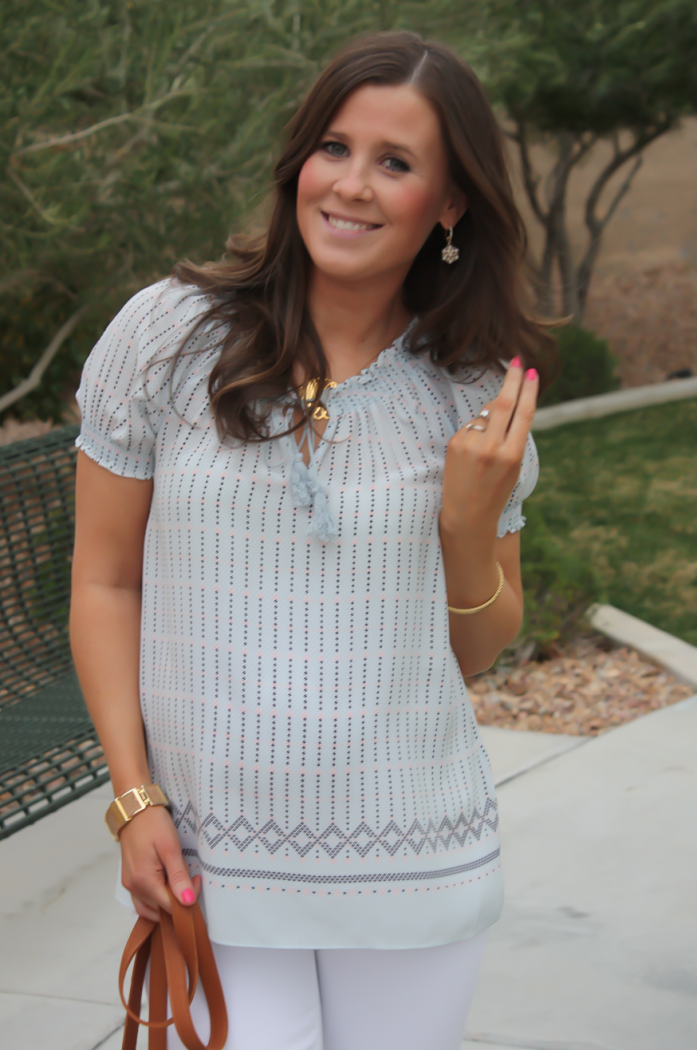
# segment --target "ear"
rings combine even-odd
[[[468,204],[466,195],[459,188],[453,187],[450,192],[445,206],[438,220],[446,232],[452,226],[456,226],[459,221],[467,210]]]

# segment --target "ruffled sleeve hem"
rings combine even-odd
[[[499,522],[497,529],[497,538],[502,539],[507,533],[513,533],[522,529],[526,523],[525,515],[517,514],[508,520]]]
[[[137,449],[127,449],[115,444],[85,425],[83,420],[81,432],[75,442],[76,446],[92,460],[109,471],[120,476],[142,480],[150,480],[154,474],[154,463],[152,454],[149,448],[141,452]]]

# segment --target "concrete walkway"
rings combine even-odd
[[[694,905],[697,849],[697,697],[592,740],[483,728],[499,788],[508,901],[503,919],[493,928],[464,1046],[471,1050],[494,1050],[515,1047],[531,1050],[693,1050],[697,1042],[697,910]],[[113,900],[117,854],[101,819],[112,795],[107,785],[0,843],[3,894],[0,900],[0,1050],[119,1050],[123,1012],[115,991],[118,961],[131,924],[130,914]]]
[[[537,1050],[695,1050],[697,1035],[697,696],[604,734],[500,787],[506,906],[502,919],[493,927],[469,1023],[467,1050],[497,1050],[513,1047]]]

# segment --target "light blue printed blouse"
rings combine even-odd
[[[168,794],[186,860],[203,879],[203,903],[212,940],[225,944],[279,947],[422,947],[469,938],[497,920],[502,904],[497,807],[491,771],[449,636],[446,590],[438,527],[445,450],[452,435],[498,393],[504,375],[491,369],[479,380],[455,379],[397,339],[370,367],[324,394],[330,420],[307,469],[292,435],[264,443],[220,441],[209,405],[207,381],[218,352],[210,329],[193,336],[171,379],[169,357],[208,304],[201,291],[168,280],[138,293],[110,324],[85,365],[78,397],[84,420],[77,444],[89,457],[118,476],[155,480],[144,550],[140,692],[152,776]],[[518,481],[499,522],[498,536],[522,528],[521,504],[538,480],[537,452],[530,436]],[[274,433],[285,427],[281,405],[272,414]]]

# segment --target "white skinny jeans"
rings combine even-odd
[[[469,940],[435,947],[393,950],[353,949],[283,949],[238,947],[212,944],[229,1014],[229,1033],[225,1050],[460,1050],[486,938],[486,931]],[[210,1034],[206,1002],[199,988],[192,1004],[192,1016],[200,1038],[206,1043]],[[182,1044],[173,1028],[168,1029],[168,1050],[182,1050]]]

